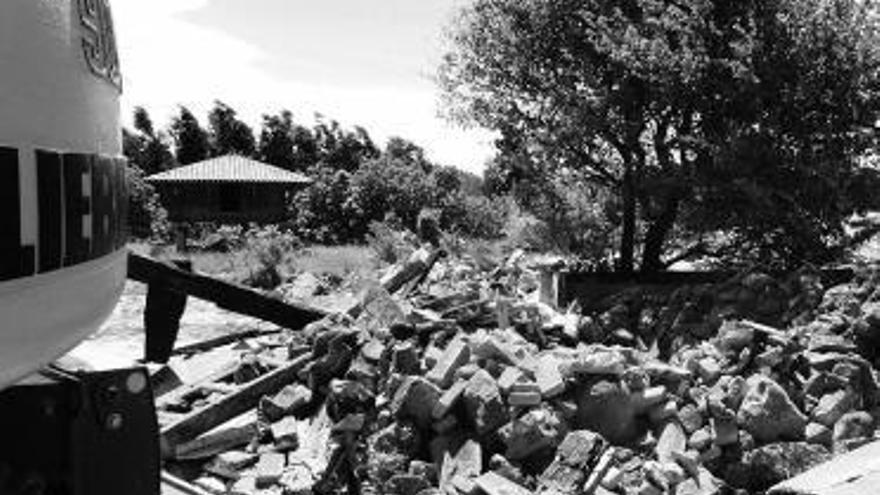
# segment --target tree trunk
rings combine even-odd
[[[668,235],[675,223],[677,217],[680,200],[676,197],[669,197],[665,201],[663,210],[660,215],[650,226],[646,234],[642,259],[641,272],[655,272],[663,270],[664,268],[661,258],[665,242]]]
[[[632,171],[628,166],[624,174],[622,195],[623,205],[622,232],[620,248],[620,257],[617,269],[620,272],[628,273],[633,271],[634,267],[635,234],[636,224],[636,197]]]

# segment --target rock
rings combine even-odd
[[[740,440],[737,426],[735,418],[731,416],[732,417],[715,417],[711,419],[711,427],[713,443],[719,446],[723,446],[735,444]]]
[[[771,379],[761,375],[754,375],[747,380],[747,391],[738,412],[737,418],[740,425],[758,441],[764,443],[776,441],[780,439],[796,439],[803,438],[804,429],[807,423],[807,419],[797,408],[788,396],[783,388]]]
[[[512,366],[506,366],[496,382],[500,390],[505,394],[509,393],[513,385],[518,382],[524,377],[524,373],[519,368]]]
[[[428,480],[420,476],[409,474],[396,474],[386,481],[384,485],[384,493],[390,495],[416,495],[420,492],[430,487]]]
[[[273,452],[262,453],[256,467],[256,486],[259,488],[265,488],[273,485],[279,482],[284,470],[286,463],[286,458],[285,454]]]
[[[658,439],[655,451],[657,458],[660,462],[674,462],[674,453],[683,453],[687,447],[688,439],[684,430],[677,422],[670,421],[664,427]]]
[[[468,363],[470,356],[470,352],[466,343],[460,339],[454,339],[447,347],[431,370],[427,373],[426,378],[442,388],[448,388],[452,383],[456,369]]]
[[[612,466],[607,471],[600,482],[601,486],[608,490],[617,491],[620,485],[623,478],[623,472],[619,469]]]
[[[542,395],[538,392],[521,392],[511,392],[508,398],[508,404],[517,407],[528,407],[540,405],[542,401]]]
[[[535,378],[540,390],[541,394],[544,398],[551,398],[556,396],[565,391],[565,382],[559,369],[560,365],[560,361],[555,357],[551,355],[543,355],[538,361]]]
[[[706,426],[694,432],[688,440],[688,446],[693,449],[701,451],[709,447],[713,442],[713,435],[710,427]]]
[[[649,417],[653,425],[665,424],[667,420],[677,417],[678,412],[677,405],[672,399],[663,404],[653,407],[649,412]]]
[[[678,410],[677,418],[687,434],[691,434],[701,428],[705,425],[705,419],[694,404],[687,404]]]
[[[369,478],[382,484],[396,474],[406,472],[410,462],[418,447],[419,439],[418,430],[405,421],[398,421],[374,433],[367,438],[367,449],[370,453],[366,467]],[[437,437],[436,441],[448,437]]]
[[[423,378],[410,376],[405,378],[403,383],[396,390],[390,404],[390,410],[395,416],[403,418],[412,418],[421,428],[429,428],[432,422],[433,412],[441,396],[440,390],[435,385]]]
[[[239,471],[256,463],[258,459],[257,455],[252,453],[239,451],[229,451],[217,455],[214,460],[214,464],[225,468],[232,471]]]
[[[495,381],[489,373],[483,370],[479,370],[469,379],[462,397],[468,416],[473,422],[478,435],[483,435],[493,431],[508,422],[508,414],[499,390]]]
[[[380,361],[386,349],[385,345],[379,339],[372,339],[361,347],[361,354],[369,361],[375,363]]]
[[[667,397],[667,390],[665,386],[657,386],[634,392],[630,394],[630,402],[636,413],[640,414],[666,401]]]
[[[819,402],[813,410],[811,416],[814,421],[829,427],[833,427],[836,422],[848,411],[857,406],[858,399],[854,392],[849,388],[845,388],[822,396]]]
[[[577,395],[577,401],[578,409],[576,421],[576,427],[597,432],[614,445],[623,445],[633,442],[640,437],[644,429],[639,427],[636,420],[637,411],[632,402],[629,395],[616,382],[600,381]]]
[[[817,444],[828,446],[831,444],[832,438],[832,430],[823,424],[812,422],[807,425],[805,429],[805,438],[808,443]]]
[[[711,357],[707,357],[696,361],[696,372],[700,377],[704,383],[709,384],[715,383],[721,375],[722,372],[721,367],[716,359]]]
[[[721,495],[728,492],[724,482],[717,478],[705,468],[700,467],[697,475],[687,479],[676,485],[675,491],[675,495]]]
[[[409,341],[395,343],[392,349],[392,369],[396,372],[405,375],[415,375],[420,373],[420,364],[418,352],[413,343]]]
[[[832,438],[835,451],[844,450],[838,448],[845,441],[854,439],[873,438],[875,428],[872,416],[866,412],[858,411],[845,414],[834,424]]]
[[[518,484],[493,472],[488,472],[480,476],[476,481],[476,485],[484,492],[488,495],[531,495],[532,492]]]
[[[588,346],[579,352],[576,359],[572,362],[567,364],[567,367],[571,373],[579,374],[598,375],[621,375],[627,370],[627,361],[625,356],[621,352],[616,349],[602,346]]]
[[[739,321],[725,320],[719,329],[716,337],[713,342],[721,353],[738,355],[744,348],[750,346],[754,339],[754,330],[746,325],[742,325]]]
[[[298,430],[298,423],[296,419],[292,417],[286,417],[281,420],[272,424],[270,429],[274,440],[276,449],[283,452],[297,449],[299,445]]]
[[[372,411],[375,406],[375,395],[362,383],[349,380],[337,380],[335,379],[330,382],[327,400],[327,410],[331,419],[336,420],[340,420],[347,415]]]
[[[270,397],[263,397],[260,402],[259,408],[268,422],[274,422],[289,414],[294,414],[303,407],[310,403],[312,399],[312,391],[305,386],[298,384],[286,386],[274,396]]]
[[[223,481],[213,477],[207,476],[201,476],[192,482],[195,486],[214,494],[223,494],[227,492],[226,485]]]
[[[429,481],[429,483],[436,483],[438,479],[438,473],[435,465],[429,462],[417,460],[413,460],[410,464],[408,473],[414,475],[419,476]]]
[[[440,419],[447,415],[459,400],[467,386],[467,382],[462,380],[458,381],[443,393],[432,410],[432,415],[434,419]]]
[[[521,484],[525,483],[525,479],[521,471],[503,456],[500,454],[494,454],[490,460],[489,465],[490,470],[516,483]]]
[[[775,484],[804,472],[811,468],[828,460],[830,456],[828,451],[823,446],[802,442],[775,443],[764,446],[746,453],[740,462],[732,464],[725,470],[724,479],[733,487],[747,490],[751,492],[763,492]]]
[[[556,412],[550,409],[538,408],[530,411],[519,418],[505,425],[499,432],[507,448],[505,456],[511,460],[522,460],[537,452],[556,447],[562,439],[565,432],[564,422],[559,417]]]

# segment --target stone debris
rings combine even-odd
[[[539,301],[541,270],[527,266],[529,255],[518,255],[503,263],[452,256],[439,262],[420,284],[407,284],[400,294],[372,286],[353,311],[329,316],[300,330],[252,339],[213,353],[224,358],[209,380],[194,377],[156,400],[160,418],[172,423],[205,407],[297,359],[309,359],[296,377],[253,400],[255,418],[247,425],[203,432],[169,447],[166,470],[186,459],[191,481],[210,493],[348,493],[410,495],[684,495],[759,494],[836,456],[856,450],[873,440],[880,415],[880,390],[876,369],[880,345],[880,270],[867,269],[845,284],[823,290],[818,274],[805,269],[781,278],[751,270],[717,284],[696,284],[666,288],[630,286],[596,298],[589,307],[557,309]]]

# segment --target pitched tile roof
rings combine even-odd
[[[180,167],[146,177],[147,182],[229,182],[252,183],[301,184],[306,184],[312,181],[303,174],[288,171],[279,167],[267,164],[238,155],[226,155]]]

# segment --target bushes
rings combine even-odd
[[[439,224],[442,229],[464,235],[492,239],[501,235],[509,206],[509,201],[466,193],[462,184],[455,176],[457,172],[447,167],[435,167],[431,172],[398,158],[385,156],[367,162],[353,173],[320,166],[313,167],[309,172],[313,182],[308,188],[298,193],[290,205],[296,231],[307,241],[325,244],[357,243],[366,241],[374,243],[387,233],[377,231],[377,225],[392,217],[400,224],[392,230],[406,229],[415,232],[420,213],[434,208],[439,211]],[[382,258],[393,257],[385,248],[380,248]]]
[[[126,183],[129,196],[128,221],[130,236],[141,239],[166,239],[170,230],[167,211],[161,205],[156,189],[144,180],[145,174],[141,169],[133,165],[127,165],[126,170]]]

